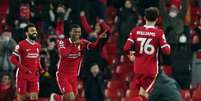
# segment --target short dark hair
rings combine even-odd
[[[56,39],[54,38],[50,38],[49,37],[48,42],[56,42]]]
[[[154,7],[150,7],[146,9],[145,10],[145,18],[149,21],[154,21],[158,18],[159,14],[159,12],[158,8]]]
[[[74,25],[71,25],[70,30],[71,32],[73,28],[82,28],[77,24],[72,24]]]
[[[0,77],[0,81],[1,83],[4,76],[8,76],[11,81],[12,79],[11,74],[7,72],[5,72],[1,74]]]
[[[32,23],[28,23],[26,27],[25,28],[25,32],[28,32],[28,28],[33,27],[34,27],[36,26]]]

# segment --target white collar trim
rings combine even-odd
[[[69,38],[69,42],[72,44],[73,43],[71,39],[72,38]]]
[[[32,45],[36,44],[35,43],[35,41],[33,41],[33,42],[28,39],[25,40]]]

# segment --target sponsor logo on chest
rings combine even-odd
[[[35,49],[26,49],[27,54],[26,57],[29,58],[38,58],[39,56],[39,49],[37,48]]]

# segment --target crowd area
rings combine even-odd
[[[124,53],[123,48],[131,30],[137,26],[141,26],[145,23],[144,16],[144,10],[149,7],[152,6],[159,8],[160,12],[160,17],[157,23],[157,27],[163,29],[168,42],[171,46],[171,56],[166,56],[160,55],[160,66],[163,71],[178,82],[183,101],[201,101],[201,71],[200,67],[201,61],[201,39],[201,0],[0,0],[0,101],[12,101],[16,98],[15,87],[15,81],[16,67],[10,63],[9,58],[18,42],[26,38],[26,34],[24,33],[24,29],[29,22],[34,23],[36,26],[39,34],[38,41],[43,46],[40,55],[41,65],[46,72],[40,76],[40,89],[39,96],[41,101],[48,101],[48,99],[53,92],[60,93],[56,79],[56,73],[58,61],[59,59],[56,40],[59,38],[69,37],[69,29],[72,24],[79,24],[82,28],[82,37],[92,42],[96,41],[98,35],[103,32],[108,33],[100,41],[98,48],[91,50],[86,50],[84,59],[78,76],[79,80],[78,89],[78,101],[84,101],[84,99],[92,99],[97,98],[97,101],[103,101],[104,98],[107,101],[126,101],[126,97],[131,93],[130,88],[132,79],[134,76],[132,64]]]

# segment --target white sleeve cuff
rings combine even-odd
[[[133,43],[136,42],[130,38],[128,38],[128,42],[129,41]]]

